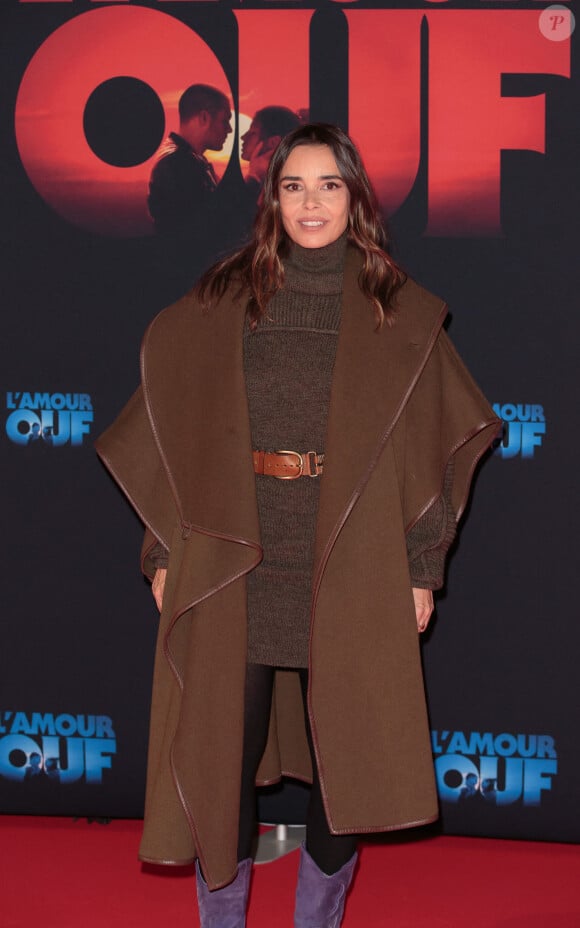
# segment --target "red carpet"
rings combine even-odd
[[[362,845],[360,869],[347,905],[343,928],[580,928],[580,846],[453,837],[434,837],[395,843]],[[194,882],[191,875],[167,868],[143,868],[136,859],[141,823],[136,821],[116,821],[106,826],[65,819],[5,816],[0,819],[2,889],[0,893],[0,928],[169,928],[198,928]],[[293,895],[298,856],[296,852],[280,860],[255,868],[247,928],[292,928]]]

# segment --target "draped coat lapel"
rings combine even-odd
[[[348,249],[345,269],[343,306],[328,418],[324,479],[322,483],[317,538],[317,563],[321,568],[334,538],[369,478],[381,452],[428,357],[446,313],[445,304],[410,283],[406,285],[416,289],[414,304],[415,311],[421,302],[423,311],[391,327],[386,325],[377,333],[374,315],[358,284],[361,261],[356,251]]]
[[[459,511],[463,508],[474,466],[497,430],[497,420],[440,329],[446,310],[441,302],[409,280],[399,293],[397,323],[376,333],[373,312],[358,286],[360,254],[349,248],[345,266],[343,307],[331,393],[316,540],[311,631],[308,706],[328,821],[336,833],[386,830],[433,820],[437,808],[417,635],[405,547],[405,531],[440,493],[447,462],[456,459],[454,497]],[[142,860],[184,864],[199,855],[210,888],[226,884],[235,875],[247,630],[245,577],[262,559],[242,354],[244,302],[229,292],[205,315],[191,295],[157,316],[146,333],[142,353],[142,387],[98,443],[98,451],[147,526],[143,567],[151,574],[146,552],[157,537],[171,550],[155,664]],[[258,775],[259,783],[274,782],[284,773],[308,780],[311,770],[297,676],[289,670],[277,673],[269,741]]]
[[[146,405],[185,531],[193,529],[230,538],[244,544],[259,546],[259,531],[254,486],[255,477],[252,466],[250,428],[242,362],[242,333],[244,322],[244,306],[239,300],[220,304],[209,313],[202,313],[187,300],[177,304],[173,313],[162,313],[153,321],[144,338],[141,365]]]

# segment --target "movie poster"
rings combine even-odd
[[[493,0],[404,2],[220,0],[5,0],[0,7],[0,191],[2,206],[2,492],[5,543],[0,731],[0,811],[137,817],[142,813],[150,683],[158,614],[139,567],[141,525],[96,458],[92,441],[110,423],[138,384],[140,337],[156,313],[184,293],[210,264],[248,239],[269,154],[288,126],[305,120],[335,122],[347,130],[360,148],[389,227],[393,253],[409,274],[450,303],[449,333],[505,425],[503,439],[479,468],[470,512],[450,560],[445,589],[437,598],[437,619],[423,644],[435,767],[445,831],[577,841],[578,705],[575,662],[580,641],[573,594],[577,563],[573,524],[579,496],[574,466],[579,450],[573,349],[580,338],[578,315],[580,89],[577,72],[577,33],[573,4]],[[189,143],[179,134],[188,91],[202,84],[228,111],[196,162],[197,180],[183,182],[179,159]],[[267,799],[268,817],[300,817],[301,792],[290,783]]]

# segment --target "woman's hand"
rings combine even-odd
[[[249,163],[248,177],[251,177],[261,185],[264,181],[272,155],[274,151],[281,139],[280,134],[258,143],[253,153]]]
[[[155,573],[152,583],[152,592],[159,611],[161,612],[162,608],[163,596],[167,570],[166,568],[158,568]]]
[[[433,595],[432,590],[416,588],[412,588],[416,614],[417,627],[419,632],[424,632],[428,625],[434,609]]]

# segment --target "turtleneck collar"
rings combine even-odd
[[[313,284],[315,292],[339,292],[342,288],[342,280],[347,243],[347,230],[335,241],[320,248],[305,248],[290,240],[287,254],[283,259],[285,275],[285,287],[294,291],[313,292]]]

